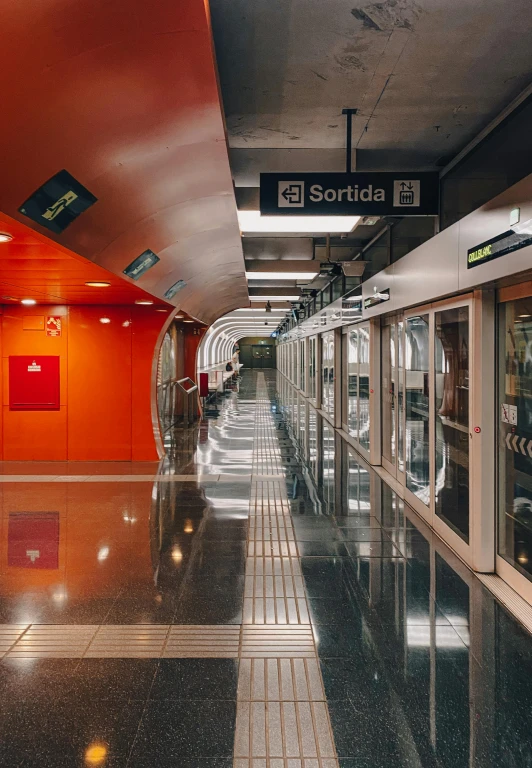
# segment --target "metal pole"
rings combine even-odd
[[[353,115],[357,114],[358,110],[354,109],[347,108],[342,110],[342,114],[346,115],[347,122],[346,141],[346,172],[351,174],[352,170],[352,119]]]

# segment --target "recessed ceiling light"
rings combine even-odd
[[[182,320],[184,316],[182,315],[177,315],[173,317],[175,318],[174,319],[178,320]]]
[[[110,287],[111,283],[110,282],[100,281],[87,281],[89,282],[85,282],[85,285],[89,287],[100,288],[106,287]]]
[[[238,218],[241,232],[312,233],[349,233],[360,220],[360,216],[299,216],[295,215],[285,216],[261,216],[260,211],[238,210]]]
[[[186,319],[185,318],[183,322],[189,323],[193,323],[194,321],[195,320]]]
[[[154,311],[161,312],[166,312],[164,313],[168,312],[168,310],[161,308],[159,308]]]
[[[109,324],[111,321],[111,319],[107,317],[103,317],[99,319],[99,322],[103,324]]]
[[[153,301],[152,300],[138,299],[136,301],[135,299],[135,304],[140,305],[152,305],[153,303]]]
[[[29,299],[22,299],[21,302],[23,305],[30,306],[34,305],[37,303],[36,300],[27,298]]]
[[[0,243],[5,243],[9,242],[13,240],[13,236],[7,233],[0,233]]]

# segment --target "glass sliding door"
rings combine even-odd
[[[351,327],[347,334],[347,419],[348,433],[358,441],[358,355],[359,351],[358,346],[358,327]]]
[[[347,355],[346,366],[346,383],[347,391],[346,424],[348,433],[354,440],[362,452],[369,452],[370,444],[370,410],[369,406],[370,388],[370,327],[368,322],[348,328],[346,350]]]
[[[309,381],[309,397],[314,400],[316,400],[317,393],[316,388],[316,359],[317,337],[311,337],[309,340],[309,361],[308,365]]]
[[[472,300],[467,296],[447,302],[439,302],[414,314],[408,313],[397,323],[395,350],[397,365],[395,382],[401,382],[404,367],[405,396],[403,422],[403,406],[400,386],[396,402],[395,453],[398,470],[404,462],[405,473],[396,475],[404,480],[406,500],[466,562],[471,562],[470,533],[470,444],[472,429],[470,422],[471,403],[470,380]],[[387,370],[383,368],[383,382]],[[404,324],[400,332],[399,322]]]
[[[327,333],[322,335],[322,409],[333,418],[334,416],[334,333]]]
[[[434,316],[435,340],[435,485],[435,514],[443,520],[465,541],[469,542],[469,355],[469,306],[462,306],[437,311]]]
[[[305,380],[306,372],[305,349],[305,340],[303,339],[299,341],[300,353],[299,361],[300,367],[300,388],[304,393],[306,390],[306,385]]]
[[[498,561],[497,570],[530,601],[532,593],[532,584],[528,587],[525,581],[532,582],[532,297],[518,299],[499,304],[498,317],[498,409],[497,418],[499,435],[498,442]],[[501,572],[500,558],[506,566]],[[521,574],[521,585],[516,578],[516,574]]]
[[[396,396],[397,377],[396,372],[396,325],[394,319],[385,319],[381,332],[381,413],[382,435],[382,457],[387,464],[386,469],[396,475],[396,445],[397,441]]]
[[[406,403],[405,412],[406,422],[405,431],[406,487],[420,502],[428,508],[430,504],[429,422],[430,418],[429,403],[429,373],[430,351],[429,313],[405,318],[405,369]]]
[[[360,326],[359,331],[359,438],[359,442],[361,447],[369,452],[370,442],[370,403],[369,399],[370,395],[370,331],[369,322]]]
[[[395,477],[400,477],[404,472],[404,385],[404,357],[403,320],[395,317],[383,318],[381,330],[381,411],[382,453],[383,467]]]

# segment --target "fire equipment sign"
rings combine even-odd
[[[62,334],[62,318],[59,316],[48,316],[46,323],[46,335],[50,337],[60,337]]]

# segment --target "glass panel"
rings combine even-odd
[[[312,337],[309,341],[309,396],[314,399],[316,396],[316,339]]]
[[[526,577],[532,580],[532,353],[532,299],[526,298],[500,305],[499,312],[498,354],[499,426],[499,463],[498,550],[501,555]]]
[[[381,366],[382,390],[382,456],[389,462],[395,465],[395,369],[395,323],[382,326],[381,352],[382,356]]]
[[[318,466],[318,451],[317,418],[317,413],[313,408],[309,408],[309,457],[310,469],[313,476],[316,477]]]
[[[398,439],[397,444],[398,470],[404,473],[404,407],[405,403],[404,392],[404,340],[403,335],[404,325],[402,320],[397,323],[397,333],[398,337],[397,341],[398,359],[397,375],[398,407]]]
[[[301,339],[300,344],[300,389],[305,391],[305,341]]]
[[[458,307],[435,313],[435,513],[466,541],[469,541],[469,328],[468,307]]]
[[[332,286],[332,301],[338,300],[343,294],[343,277],[339,276],[333,281]]]
[[[358,438],[358,335],[358,328],[349,329],[348,336],[348,352],[347,375],[348,397],[348,431],[351,436]]]
[[[323,462],[322,466],[323,476],[323,496],[326,507],[326,514],[334,515],[335,503],[335,431],[323,420]]]
[[[334,413],[334,333],[330,333],[322,335],[323,383],[322,408],[332,416]]]
[[[369,323],[359,327],[359,433],[358,437],[360,445],[368,451],[370,447],[370,414],[369,401],[370,379],[369,375],[370,369],[370,346]]]
[[[430,500],[429,469],[429,319],[428,315],[407,318],[405,325],[406,420],[406,486],[428,507]]]

